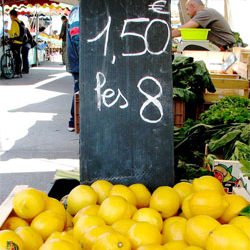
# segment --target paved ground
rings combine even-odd
[[[76,133],[67,131],[67,125],[69,117],[69,113],[72,97],[73,88],[71,75],[65,72],[65,67],[57,63],[45,62],[37,67],[32,67],[30,73],[22,78],[17,78],[9,80],[0,78],[0,115],[1,119],[0,126],[0,203],[12,189],[16,185],[21,185],[25,184],[48,191],[53,183],[54,173],[57,168],[71,168],[79,166],[79,137]]]

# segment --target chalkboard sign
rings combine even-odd
[[[82,183],[90,183],[97,179],[107,179],[114,183],[129,184],[139,182],[146,184],[149,188],[154,188],[160,185],[172,185],[174,181],[173,152],[173,128],[172,93],[170,4],[169,0],[81,0],[80,5],[81,35],[80,60],[80,173]]]

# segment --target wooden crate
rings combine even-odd
[[[217,78],[216,78],[211,78],[214,85],[216,89],[216,92],[214,93],[205,92],[204,97],[205,102],[207,103],[211,103],[216,102],[223,98],[227,96],[240,96],[246,98],[248,98],[249,94],[249,84],[248,80],[240,79]]]
[[[242,78],[250,80],[250,64],[249,64],[242,62],[238,61],[236,66],[235,69],[235,70]]]
[[[174,126],[178,127],[182,127],[185,121],[185,102],[182,101],[175,98],[173,104],[174,121]]]

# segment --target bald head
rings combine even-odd
[[[204,5],[202,1],[200,0],[187,0],[186,5],[186,9],[187,13],[191,18],[196,15],[196,14],[198,11],[203,9],[204,7]]]

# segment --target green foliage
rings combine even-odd
[[[211,79],[208,71],[204,62],[202,61],[194,61],[192,57],[178,56],[173,60],[172,67],[173,83],[174,89],[174,93],[175,97],[179,97],[182,100],[186,102],[195,100],[196,102],[200,103],[204,102],[203,95],[206,89],[210,92],[214,92],[216,91]],[[176,91],[175,88],[181,89],[185,89],[192,92],[194,96],[190,96],[190,92],[184,92]]]
[[[250,99],[248,99],[236,96],[231,96],[233,97],[226,97],[222,99],[218,102],[214,104],[206,111],[200,115],[200,119],[203,123],[210,124],[218,124],[225,123],[223,124],[238,123],[249,123],[250,121]]]
[[[240,160],[250,161],[250,101],[247,99],[239,97],[227,97],[222,99],[216,104],[214,104],[206,111],[201,115],[201,119],[195,121],[190,119],[185,122],[183,128],[175,129],[174,134],[175,158],[176,161],[178,178],[187,178],[186,175],[202,174],[199,169],[203,169],[204,163],[206,166],[205,157],[205,145],[208,145],[209,152],[213,153],[213,155],[220,155],[221,158],[228,160]],[[239,109],[241,110],[239,115]]]

